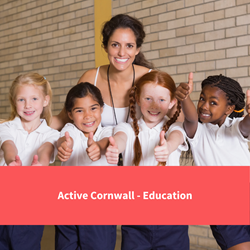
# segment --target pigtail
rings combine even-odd
[[[139,130],[138,121],[136,117],[136,86],[134,86],[133,88],[132,86],[129,96],[130,114],[131,119],[132,117],[133,123],[133,129],[136,137],[134,143],[134,155],[133,164],[136,166],[138,166],[141,160],[142,156],[142,152],[140,142],[138,137],[139,133]]]
[[[172,117],[172,118],[167,121],[163,126],[162,131],[164,131],[166,133],[171,125],[176,122],[177,119],[181,111],[181,104],[177,99],[177,109],[173,116]],[[166,162],[159,162],[157,166],[165,166],[166,164]]]

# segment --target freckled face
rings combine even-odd
[[[103,109],[104,108],[100,107],[99,103],[92,98],[93,97],[89,95],[82,98],[76,98],[71,112],[68,113],[69,117],[73,120],[76,127],[82,131],[87,138],[89,133],[90,132],[91,132],[95,133],[98,127],[101,122],[101,116]]]
[[[228,101],[225,92],[219,88],[214,86],[206,85],[202,90],[199,101],[197,107],[197,111],[200,121],[204,123],[208,123],[217,124],[220,126],[223,124],[226,118],[234,109],[234,105],[228,105]]]
[[[152,128],[162,121],[163,117],[167,114],[168,110],[172,108],[176,101],[175,99],[171,101],[170,93],[168,89],[156,84],[152,83],[148,83],[142,86],[140,97],[137,100],[138,105],[140,106],[142,114],[143,114],[143,118],[145,122],[149,128]]]
[[[139,53],[140,49],[141,48],[137,48],[136,43],[136,38],[134,32],[129,28],[117,28],[113,33],[108,42],[107,48],[105,48],[106,53],[107,52],[110,63],[111,64],[118,70],[123,70],[125,69],[132,64],[134,60],[136,55]]]

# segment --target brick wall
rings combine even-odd
[[[85,70],[95,67],[94,39],[94,0],[41,0],[37,1],[25,0],[1,0],[0,5],[0,108],[0,118],[7,118],[9,114],[9,104],[7,98],[8,89],[15,77],[24,72],[34,71],[44,75],[51,84],[53,91],[53,110],[56,115],[61,110],[66,95],[71,86],[75,85]]]
[[[239,81],[245,90],[250,87],[250,0],[163,0],[112,0],[113,15],[120,13],[127,13],[138,18],[144,23],[147,36],[142,49],[146,57],[153,62],[156,67],[171,74],[177,83],[187,80],[188,73],[193,70],[195,84],[194,91],[191,96],[195,103],[199,100],[200,82],[209,75],[222,73]],[[17,75],[24,72],[35,71],[45,76],[51,83],[53,90],[53,113],[57,114],[62,108],[65,96],[71,86],[75,85],[77,81],[84,71],[95,67],[94,36],[94,0],[41,0],[37,1],[25,0],[1,0],[0,5],[0,118],[7,118],[9,113],[9,104],[7,98],[7,94],[11,83]],[[210,250],[219,249],[208,226],[190,226],[189,230],[191,245],[191,249]]]

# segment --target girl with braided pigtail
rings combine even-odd
[[[176,104],[175,94],[176,88],[174,81],[167,73],[158,71],[151,71],[140,78],[131,90],[129,95],[131,124],[125,123],[120,123],[114,129],[114,136],[109,138],[110,144],[107,149],[106,156],[108,163],[117,164],[118,160],[118,154],[122,152],[124,166],[139,165],[149,166],[166,165],[170,165],[174,166],[179,165],[180,151],[188,149],[185,139],[185,134],[180,123],[175,122],[180,112],[180,104],[178,104],[178,109],[170,120],[165,114]],[[122,226],[122,250],[157,249],[170,249],[189,250],[188,226],[167,226],[163,225],[157,226]],[[139,107],[141,111],[142,117],[137,119],[139,111]]]
[[[193,88],[193,73],[189,74],[189,83],[181,83],[177,88],[176,97],[181,103],[185,118],[183,126],[187,134],[188,140],[190,144],[196,166],[250,166],[250,155],[248,149],[248,143],[250,140],[250,90],[247,91],[246,105],[244,100],[245,96],[239,83],[231,78],[221,75],[210,76],[202,82],[202,88],[197,107],[197,111],[189,96]],[[215,225],[210,227],[215,238],[222,250],[250,250],[250,225],[239,226]],[[245,106],[247,113],[243,118],[244,111]]]

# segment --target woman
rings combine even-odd
[[[99,88],[103,97],[104,103],[104,110],[102,114],[102,126],[113,125],[113,126],[121,122],[128,121],[129,117],[129,90],[138,79],[153,68],[153,65],[146,60],[140,50],[145,36],[142,23],[135,18],[124,14],[120,14],[113,17],[108,21],[104,25],[102,32],[103,39],[102,43],[111,64],[100,66],[99,68],[89,70],[82,75],[78,82],[90,82]],[[57,129],[61,129],[69,119],[64,109],[59,115],[53,118],[52,127]],[[170,116],[175,113],[176,108],[174,107],[168,115]]]

